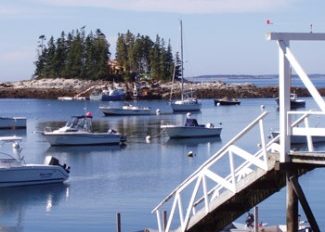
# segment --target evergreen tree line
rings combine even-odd
[[[170,40],[166,46],[165,40],[161,38],[157,35],[154,43],[148,36],[137,34],[136,36],[129,31],[127,33],[123,34],[118,34],[118,37],[116,47],[116,60],[119,65],[123,67],[124,74],[139,74],[148,77],[155,80],[171,80],[172,76],[174,72],[174,62]]]
[[[109,58],[109,45],[104,34],[98,29],[97,29],[95,33],[91,32],[87,35],[86,35],[83,27],[79,30],[73,31],[66,35],[65,32],[61,32],[61,37],[55,40],[53,36],[51,36],[46,45],[45,42],[46,38],[43,34],[39,38],[38,60],[35,62],[36,68],[34,76],[39,79],[44,78],[68,78],[91,79],[95,80],[108,78],[109,73],[109,69],[107,65]]]
[[[118,34],[115,58],[116,62],[110,62],[110,45],[107,40],[105,35],[98,29],[94,33],[90,32],[87,36],[83,27],[79,30],[74,30],[66,35],[63,31],[60,37],[56,39],[52,36],[47,42],[44,35],[39,36],[38,58],[35,63],[36,67],[34,77],[38,79],[47,78],[74,78],[92,80],[121,80],[125,79],[129,80],[139,76],[145,76],[155,80],[171,80],[173,73],[175,72],[174,61],[170,41],[167,46],[165,41],[157,35],[155,43],[147,36],[138,34],[137,37],[129,31],[124,34]],[[180,63],[178,56],[176,52],[176,63]],[[179,73],[179,65],[176,65],[176,73]]]

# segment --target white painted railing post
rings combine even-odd
[[[308,150],[310,152],[314,151],[312,139],[312,136],[308,133],[306,137]],[[304,124],[305,124],[306,131],[308,131],[309,127],[309,123],[308,118],[307,116],[304,120]]]
[[[172,230],[172,227],[177,226],[174,224],[177,219],[177,213],[179,217],[177,231],[186,231],[188,228],[192,218],[196,213],[196,211],[209,214],[211,205],[222,192],[229,192],[236,195],[238,183],[242,178],[238,179],[242,174],[246,176],[255,170],[260,169],[266,171],[267,169],[267,159],[266,155],[272,143],[265,144],[265,136],[264,132],[263,119],[267,114],[267,112],[262,112],[262,114],[258,117],[239,133],[215,154],[211,157],[203,164],[191,175],[185,180],[170,194],[161,202],[158,204],[152,212],[156,212],[159,232],[168,232]],[[253,128],[260,128],[260,137],[262,146],[262,150],[252,153],[245,150],[235,145],[235,143]],[[222,161],[227,155],[229,159],[229,173],[225,176],[220,174],[215,168],[218,161]],[[164,227],[161,217],[161,211],[165,208],[169,208],[170,211],[166,225]],[[187,193],[191,193],[189,202],[185,199],[183,203],[182,196],[187,195]],[[241,163],[237,165],[235,157],[240,157]],[[166,205],[167,201],[171,203],[171,205]]]
[[[232,151],[229,151],[229,155],[230,169],[232,183],[235,187],[235,191],[236,189],[236,183],[235,172],[234,163],[234,159]]]
[[[290,66],[289,62],[286,57],[287,49],[289,46],[289,41],[285,40],[278,40],[279,52],[279,111],[280,133],[280,162],[286,162],[290,160],[288,154],[290,150],[290,136],[288,132],[288,127],[291,123],[287,119],[287,113],[290,109],[290,102],[291,80],[291,73]]]

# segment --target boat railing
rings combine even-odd
[[[288,115],[287,119],[288,121],[288,125],[291,125],[289,130],[288,133],[289,135],[298,136],[305,136],[307,141],[307,148],[309,152],[313,152],[314,151],[313,140],[313,136],[319,136],[317,137],[325,136],[325,125],[318,125],[323,121],[325,120],[319,120],[319,118],[324,118],[325,114],[325,112],[319,111],[288,111]],[[298,119],[296,119],[292,124],[293,119],[298,117]]]
[[[8,164],[21,163],[25,163],[24,157],[22,155],[21,157],[22,148],[20,145],[21,140],[22,142],[22,138],[21,137],[13,136],[2,136],[4,137],[0,137],[0,148],[5,148],[6,143],[7,144],[10,144],[12,149],[11,153],[7,152],[7,149],[2,149],[5,151],[0,151],[0,153],[3,157],[7,157],[0,160],[3,163],[7,162]]]
[[[266,172],[268,169],[268,160],[267,153],[279,149],[279,145],[274,142],[279,138],[274,138],[266,144],[266,139],[263,120],[267,114],[266,110],[260,115],[209,159],[203,164],[191,175],[187,178],[155,207],[151,212],[156,214],[158,227],[159,232],[165,232],[170,231],[172,227],[178,228],[178,231],[186,231],[192,218],[199,212],[204,214],[208,214],[212,203],[216,201],[223,193],[229,192],[235,194],[240,187],[240,181],[248,175],[255,171],[261,170]],[[258,151],[254,153],[248,151],[238,145],[240,139],[241,139],[250,132],[255,133],[256,127],[259,131],[259,142]],[[165,223],[163,219],[164,212],[167,212],[168,217]],[[229,165],[224,166],[228,159]]]

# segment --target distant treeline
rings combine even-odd
[[[166,45],[165,39],[160,38],[158,34],[154,43],[148,36],[137,34],[136,36],[129,31],[124,34],[118,34],[116,49],[115,59],[111,59],[110,46],[105,35],[99,29],[86,35],[84,27],[79,30],[74,30],[67,34],[63,31],[60,37],[56,39],[52,36],[46,43],[46,38],[43,34],[39,37],[38,58],[35,63],[36,67],[34,75],[35,79],[50,78],[75,78],[89,80],[114,80],[118,81],[129,80],[142,76],[154,80],[170,80],[175,70],[176,76],[180,76],[180,60],[177,52],[174,59],[170,42]],[[174,64],[177,64],[175,69]]]

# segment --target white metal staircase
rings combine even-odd
[[[264,129],[263,121],[268,112],[264,112],[259,116],[201,166],[190,176],[185,180],[169,195],[152,210],[156,213],[159,231],[187,231],[203,218],[243,189],[261,177],[271,169],[275,168],[275,161],[274,152],[280,146],[275,142],[278,138],[272,140],[266,145],[266,137]],[[236,144],[243,136],[255,127],[259,128],[260,145],[254,154],[240,147]],[[168,219],[166,225],[163,225],[162,215],[164,211],[167,211]],[[229,163],[229,167],[225,167],[225,158]],[[227,169],[227,173],[223,172]]]
[[[321,127],[312,126],[311,117],[325,116],[325,102],[293,54],[289,46],[290,40],[325,40],[325,34],[321,33],[271,33],[266,37],[270,40],[276,40],[279,47],[279,73],[280,133],[278,137],[273,139],[267,143],[263,121],[268,112],[264,112],[252,122],[186,179],[151,211],[156,214],[159,232],[178,231],[196,231],[213,232],[218,231],[253,206],[280,189],[288,182],[288,172],[286,168],[294,164],[298,176],[315,168],[314,164],[325,166],[325,152],[314,155],[313,136],[325,136],[325,126]],[[321,111],[290,111],[291,67],[295,70],[318,106]],[[246,134],[258,127],[259,145],[257,151],[251,152],[239,146],[238,141]],[[290,139],[291,135],[307,137],[307,150],[302,155],[291,151]],[[164,215],[168,215],[165,222]],[[300,116],[295,122],[293,119]]]

